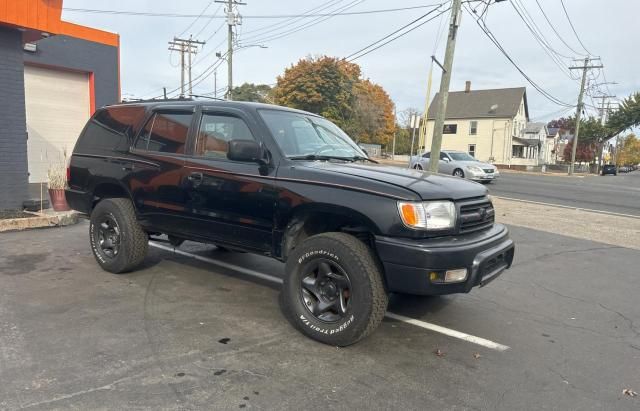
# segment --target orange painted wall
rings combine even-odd
[[[63,0],[0,0],[0,24],[23,28],[29,30],[34,30],[54,34],[62,34],[82,39],[112,46],[119,47],[119,37],[117,34],[104,31],[63,21],[61,19]]]

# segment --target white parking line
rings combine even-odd
[[[437,325],[423,321],[404,316],[390,312],[388,312],[384,315],[388,318],[400,321],[429,330],[436,332],[482,346],[499,351],[506,351],[511,347],[482,338]]]
[[[591,212],[601,214],[640,219],[640,216],[636,215],[620,213],[603,210],[591,209],[571,206],[559,204],[542,202],[513,198],[512,198],[493,195],[490,197],[499,199],[540,205],[569,209],[574,209],[574,210]]]
[[[485,339],[434,324],[404,316],[387,311],[385,315],[388,318],[406,323],[468,342],[498,351],[506,351],[511,347]],[[150,241],[150,246],[177,254],[193,258],[197,260],[212,264],[272,282],[282,284],[283,279],[239,266],[210,258],[187,252],[165,245]]]

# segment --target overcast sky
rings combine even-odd
[[[347,56],[427,12],[423,9],[377,14],[337,16],[291,35],[270,42],[261,39],[313,20],[292,21],[269,33],[249,32],[286,20],[250,18],[257,15],[299,14],[328,3],[336,4],[326,12],[349,5],[355,0],[333,1],[245,0],[248,4],[239,8],[246,17],[239,29],[239,41],[245,44],[265,44],[269,49],[247,48],[234,57],[234,86],[246,82],[271,84],[290,65],[309,55]],[[163,86],[173,89],[179,86],[180,76],[177,53],[170,57],[167,42],[185,30],[196,19],[128,16],[64,11],[65,20],[119,33],[121,37],[121,78],[123,97],[149,97],[160,94]],[[619,83],[608,87],[611,92],[622,99],[640,88],[637,17],[640,13],[640,0],[564,0],[571,19],[584,45],[592,53],[603,58],[606,80]],[[425,99],[429,58],[439,37],[439,46],[435,53],[442,62],[446,34],[437,35],[439,24],[446,25],[449,17],[447,13],[409,34],[357,60],[365,77],[383,86],[397,105],[398,111],[411,107],[422,109]],[[527,86],[530,118],[547,121],[564,108],[547,100],[533,88],[526,81],[487,38],[468,14],[464,13],[457,43],[451,90],[462,90],[467,79],[475,89]],[[487,18],[487,25],[511,56],[528,75],[551,94],[564,102],[575,104],[580,83],[571,79],[545,53],[508,2],[491,5]],[[64,7],[136,11],[163,13],[201,14],[210,0],[171,1],[167,0],[113,0],[106,2],[83,0],[64,0]],[[216,61],[214,51],[226,51],[226,25],[213,36],[224,20],[200,18],[183,36],[200,32],[198,40],[211,38],[196,61],[194,78]],[[560,0],[538,0],[559,34],[575,51],[585,53],[564,16]],[[553,47],[563,55],[580,57],[561,42],[542,15],[535,0],[517,0],[524,6]],[[442,0],[404,1],[362,0],[347,11],[375,10],[438,3]],[[195,88],[197,93],[213,92],[212,76]],[[226,86],[226,63],[218,71],[218,88]],[[432,97],[438,88],[440,72],[434,76]],[[205,13],[213,14],[220,6],[214,2]],[[604,81],[601,72],[595,69],[593,75],[600,82]]]

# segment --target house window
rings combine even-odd
[[[473,157],[475,158],[476,156],[476,145],[474,144],[469,144],[468,147],[468,154]]]
[[[444,124],[443,127],[443,134],[456,134],[457,132],[457,124]]]
[[[478,122],[476,121],[470,121],[470,129],[469,134],[471,135],[475,135],[477,134]]]
[[[512,147],[512,157],[517,158],[524,158],[524,146],[514,145]]]

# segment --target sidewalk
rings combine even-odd
[[[579,178],[583,178],[589,176],[595,176],[595,174],[585,173],[575,173],[571,176],[563,172],[546,172],[524,171],[509,169],[504,169],[500,168],[499,172],[503,174],[519,174],[530,175],[543,176],[558,177]]]

